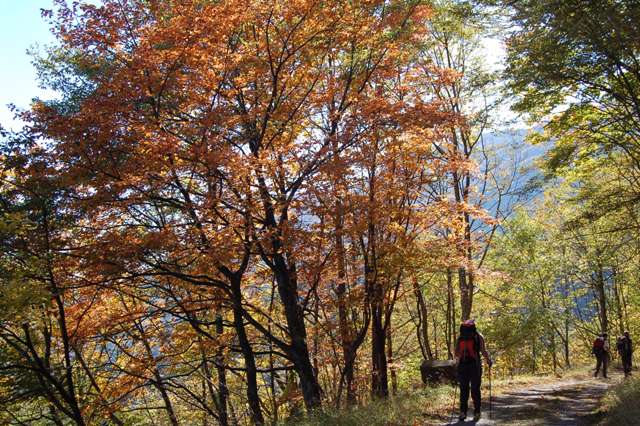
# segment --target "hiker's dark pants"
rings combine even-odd
[[[596,359],[597,361],[596,368],[594,376],[597,377],[600,370],[602,367],[603,377],[607,377],[608,355],[607,353],[603,353],[601,354],[596,354]]]
[[[474,412],[479,413],[481,408],[481,387],[482,367],[477,363],[474,362],[466,364],[460,364],[458,367],[458,379],[460,386],[460,413],[465,415],[468,409],[469,392],[471,389],[471,395],[474,405]]]
[[[626,375],[627,375],[631,372],[632,368],[632,356],[629,352],[629,354],[622,354],[621,358],[622,358],[623,369],[625,374]]]

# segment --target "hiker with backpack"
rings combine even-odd
[[[603,377],[607,379],[607,369],[609,358],[609,345],[607,337],[607,333],[603,333],[594,340],[592,349],[592,353],[596,358],[596,363],[597,361],[594,377],[597,377],[600,370],[602,368]]]
[[[617,341],[617,351],[621,358],[622,362],[623,370],[626,378],[631,374],[632,366],[632,342],[630,336],[629,331],[625,331],[622,336],[619,337]]]
[[[484,337],[476,330],[476,326],[474,320],[465,320],[460,327],[460,335],[457,341],[455,353],[456,361],[458,368],[458,379],[460,387],[460,413],[459,420],[464,421],[467,415],[469,395],[470,391],[474,406],[474,421],[478,421],[481,416],[481,392],[482,364],[481,353],[486,361],[490,370],[493,363],[491,358],[486,349]]]

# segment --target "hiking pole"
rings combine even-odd
[[[492,417],[492,365],[490,365],[489,368],[489,419],[493,418]]]
[[[456,405],[457,397],[458,386],[455,386],[454,389],[454,394],[449,422],[448,424],[451,425],[453,424],[453,420],[455,413],[455,409]]]

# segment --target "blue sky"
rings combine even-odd
[[[25,51],[36,44],[45,45],[53,42],[53,36],[49,31],[47,23],[40,17],[40,8],[51,8],[52,0],[0,0],[0,65],[0,118],[0,122],[3,127],[18,129],[19,123],[13,119],[13,115],[8,109],[7,104],[12,103],[22,108],[27,108],[32,98],[48,94],[37,86],[36,75],[31,63],[31,59]]]

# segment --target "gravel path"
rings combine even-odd
[[[488,403],[483,403],[483,419],[476,423],[470,422],[457,422],[457,415],[453,424],[460,425],[555,425],[561,426],[576,425],[595,425],[599,419],[599,404],[607,389],[620,379],[616,376],[608,379],[573,379],[508,391],[493,399],[493,408],[490,420]],[[473,413],[471,407],[469,414]]]

